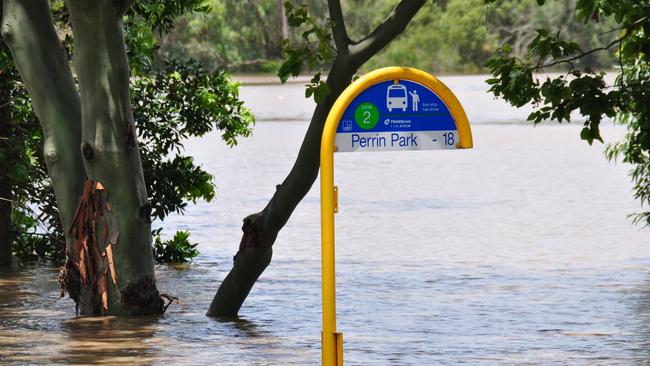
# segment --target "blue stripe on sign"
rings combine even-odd
[[[355,98],[346,109],[337,128],[337,133],[391,132],[418,131],[435,131],[456,130],[456,124],[444,102],[432,91],[423,85],[409,80],[389,80],[374,85],[368,88]],[[362,129],[355,119],[355,112],[360,103],[372,103],[375,107],[378,114],[378,121],[372,129]]]
[[[379,115],[379,121],[375,127],[369,130],[360,128],[355,122],[353,117],[344,116],[341,120],[337,129],[337,133],[381,132],[402,131],[433,131],[456,130],[456,125],[451,115],[424,115],[420,116],[408,115]]]

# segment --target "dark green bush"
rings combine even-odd
[[[193,244],[189,242],[190,233],[187,231],[177,231],[173,238],[169,240],[163,240],[160,235],[161,229],[154,231],[155,241],[153,248],[155,263],[184,263],[191,262],[199,253],[196,247],[198,244]]]

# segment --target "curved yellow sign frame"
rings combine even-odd
[[[454,147],[464,149],[473,147],[473,143],[470,125],[465,112],[459,101],[449,88],[435,77],[420,70],[404,67],[387,67],[370,72],[357,80],[344,90],[335,102],[330,111],[326,120],[321,141],[320,163],[321,169],[321,228],[322,250],[322,304],[323,308],[322,353],[322,361],[325,366],[342,365],[342,334],[336,332],[335,269],[334,226],[334,213],[338,211],[338,189],[334,186],[333,155],[335,151],[335,143],[336,131],[345,111],[352,101],[369,87],[388,80],[409,80],[423,85],[435,93],[443,102],[451,114],[457,128],[459,140]]]

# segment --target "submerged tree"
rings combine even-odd
[[[211,200],[215,195],[212,177],[194,162],[192,157],[182,154],[183,140],[192,136],[199,137],[215,129],[222,130],[224,141],[230,145],[236,144],[236,136],[248,136],[252,117],[238,97],[238,87],[222,72],[209,72],[199,63],[192,60],[163,58],[159,54],[156,33],[165,34],[178,14],[189,12],[204,12],[208,10],[200,0],[183,1],[182,5],[171,1],[143,0],[129,10],[125,18],[125,36],[131,72],[130,89],[134,97],[132,106],[147,189],[152,207],[151,214],[154,226],[159,226],[170,212],[183,213],[188,201],[194,202],[198,199]],[[10,262],[12,252],[20,261],[49,260],[60,263],[65,254],[65,239],[42,152],[42,132],[26,91],[9,52],[0,40],[0,82],[3,94],[10,99],[2,103],[4,116],[11,114],[11,120],[1,122],[3,136],[0,140],[0,165],[4,167],[0,187],[0,264]],[[177,236],[175,240],[161,240],[159,228],[154,231],[157,244],[153,250],[178,254],[185,253],[189,257],[154,255],[158,262],[165,261],[169,258],[188,260],[198,252],[183,250],[191,245],[184,235]],[[63,41],[69,53],[73,52],[68,12],[62,0],[50,0],[57,33],[67,35]],[[2,6],[0,1],[0,20]]]
[[[132,114],[129,95],[130,70],[123,30],[123,18],[132,1],[68,1],[63,20],[71,22],[76,76],[78,80],[78,92],[68,60],[68,53],[58,36],[47,0],[3,0],[2,36],[11,51],[16,66],[29,92],[43,131],[43,154],[53,186],[66,242],[66,264],[61,274],[61,282],[84,314],[148,314],[162,312],[162,303],[155,285],[151,239],[151,217],[163,218],[171,211],[182,209],[184,204],[180,199],[194,199],[212,194],[209,176],[192,164],[191,158],[178,156],[169,160],[159,160],[161,156],[179,149],[181,140],[190,135],[203,135],[215,127],[223,130],[225,141],[233,145],[238,135],[248,135],[251,117],[237,98],[237,88],[222,73],[206,74],[197,65],[165,62],[156,71],[146,50],[139,50],[133,59],[133,50],[148,42],[130,36],[129,51],[137,77],[131,87],[138,93],[138,113]],[[146,0],[138,2],[131,10],[147,19],[146,23],[157,29],[169,28],[175,14],[199,6],[201,1]],[[187,172],[171,196],[163,177],[176,172]],[[136,123],[144,142],[144,146],[137,146]],[[149,176],[145,181],[141,159],[146,159]],[[157,187],[152,197],[148,197],[146,187]],[[62,2],[57,0],[53,9],[65,8]]]
[[[129,4],[124,2],[99,1],[90,5],[83,1],[72,0],[67,3],[73,27],[75,47],[76,71],[79,78],[79,94],[76,89],[65,51],[56,33],[47,1],[35,0],[22,1],[5,0],[2,33],[31,96],[45,135],[44,154],[57,199],[60,215],[67,238],[67,260],[61,275],[63,284],[84,314],[142,314],[161,313],[163,304],[156,287],[152,255],[148,197],[146,193],[128,93],[129,72],[122,26],[122,17]]]
[[[401,0],[386,20],[360,41],[352,41],[347,33],[340,0],[328,0],[329,20],[323,28],[309,14],[306,7],[293,8],[290,2],[286,1],[289,25],[304,28],[302,36],[306,43],[285,45],[285,62],[280,70],[280,76],[284,81],[291,75],[297,76],[306,65],[311,68],[320,63],[330,64],[326,82],[321,82],[319,73],[312,81],[306,92],[316,97],[317,105],[293,167],[284,181],[276,187],[276,192],[263,210],[244,218],[242,239],[234,259],[234,266],[220,286],[208,310],[208,315],[219,316],[232,316],[236,315],[255,282],[271,261],[274,243],[280,230],[284,227],[296,207],[312,186],[318,174],[321,137],[326,117],[335,100],[351,82],[353,77],[360,67],[402,33],[426,0]]]
[[[579,137],[591,144],[596,140],[602,141],[599,125],[604,118],[612,118],[628,127],[628,132],[622,142],[608,146],[606,154],[609,159],[619,159],[632,165],[631,175],[634,186],[634,194],[643,207],[650,204],[650,2],[635,0],[580,0],[575,3],[575,16],[586,25],[605,21],[610,26],[602,33],[613,38],[599,47],[587,48],[574,39],[565,39],[563,33],[554,29],[538,29],[535,37],[526,44],[528,57],[524,58],[513,55],[512,45],[505,44],[487,64],[494,77],[487,81],[491,86],[490,91],[518,108],[532,102],[536,110],[527,118],[536,124],[545,120],[570,121],[572,112],[578,112],[585,120]],[[615,53],[618,65],[613,85],[608,84],[605,73],[592,70],[586,62],[590,57],[604,53]],[[634,222],[650,225],[650,212],[646,211],[633,215]],[[538,77],[534,74],[562,66],[567,73]],[[500,2],[496,0],[484,0],[487,4]],[[545,0],[537,0],[540,6],[544,6]]]

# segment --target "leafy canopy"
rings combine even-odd
[[[591,23],[607,22],[613,26],[604,33],[616,35],[613,40],[598,47],[587,49],[573,40],[564,38],[564,34],[546,29],[538,29],[536,37],[527,44],[528,55],[524,58],[512,55],[512,45],[504,44],[486,64],[493,76],[488,81],[491,92],[518,107],[530,103],[536,108],[527,118],[536,124],[545,120],[570,121],[571,113],[577,112],[584,117],[584,125],[579,137],[591,144],[595,140],[602,141],[599,125],[606,118],[613,118],[617,122],[626,125],[628,130],[624,141],[608,146],[605,153],[609,159],[619,159],[632,165],[631,176],[634,186],[634,194],[643,207],[650,204],[650,2],[634,0],[578,0],[575,4],[575,16],[586,26]],[[617,59],[616,78],[613,84],[607,84],[605,72],[597,72],[581,64],[582,60],[594,54],[613,51]],[[556,69],[561,66],[567,72],[557,76],[537,77],[536,72]],[[650,212],[646,211],[633,215],[635,222],[650,225]],[[498,4],[500,0],[484,0],[486,4]],[[548,1],[536,0],[541,7]]]

